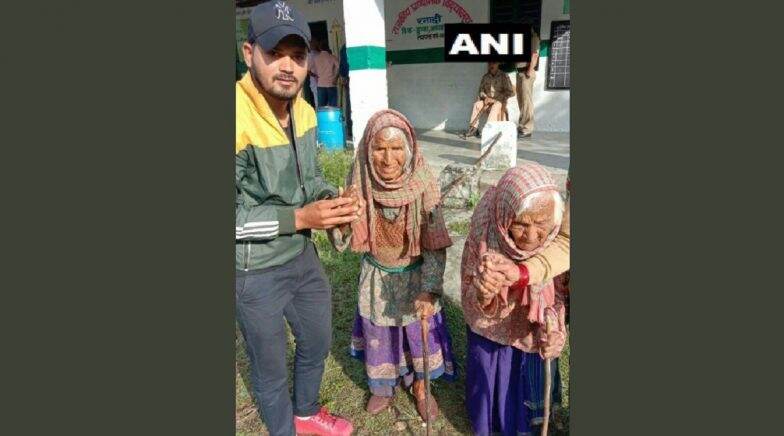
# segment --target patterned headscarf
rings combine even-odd
[[[366,213],[356,222],[351,224],[352,232],[351,247],[354,252],[369,252],[375,255],[375,240],[374,236],[377,204],[389,208],[403,208],[409,245],[406,249],[406,254],[411,257],[421,255],[421,249],[435,250],[449,246],[451,242],[446,232],[422,232],[423,219],[440,203],[440,191],[436,180],[420,152],[414,129],[404,115],[392,109],[386,109],[377,112],[368,120],[362,140],[359,145],[351,171],[346,182],[347,186],[355,184],[366,203]],[[376,174],[370,159],[372,141],[376,134],[386,127],[395,127],[404,132],[410,146],[411,163],[399,178],[390,182],[383,181]]]
[[[496,186],[485,193],[475,210],[470,226],[462,261],[461,269],[463,293],[470,290],[465,287],[473,287],[473,275],[481,261],[482,255],[488,250],[492,250],[509,258],[517,264],[539,253],[554,240],[559,231],[561,221],[556,221],[552,230],[548,235],[544,243],[534,250],[526,251],[518,248],[509,234],[509,230],[516,217],[520,213],[526,197],[538,192],[558,190],[549,172],[538,164],[527,163],[521,166],[509,169],[502,177]],[[507,296],[508,288],[502,291],[501,298],[506,304],[506,308],[499,313],[502,317],[507,315],[516,307],[518,302],[529,307],[527,318],[532,322],[543,322],[543,309],[554,304],[554,289],[552,281],[541,284],[532,284],[522,296]],[[464,309],[474,309],[472,305],[464,305]]]

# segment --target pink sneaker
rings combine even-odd
[[[353,430],[353,426],[351,422],[345,419],[329,414],[327,407],[321,407],[318,413],[307,419],[303,419],[296,416],[294,418],[295,429],[298,436],[310,435],[319,436],[350,436]]]

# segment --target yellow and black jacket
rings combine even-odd
[[[264,97],[257,90],[249,74],[245,74],[236,84],[236,140],[235,144],[236,224],[236,269],[244,271],[256,270],[282,264],[300,254],[310,238],[310,231],[295,232],[294,209],[314,201],[335,196],[337,191],[323,179],[317,160],[316,121],[314,110],[299,94],[290,105],[294,144],[290,143]]]

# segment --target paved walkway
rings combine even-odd
[[[555,132],[535,132],[530,138],[518,139],[518,165],[528,161],[534,161],[546,167],[553,175],[561,189],[565,189],[566,174],[569,167],[570,155],[569,133]],[[480,155],[480,138],[460,139],[455,132],[417,130],[418,140],[422,151],[428,163],[437,174],[450,163],[474,164]],[[504,171],[484,171],[481,177],[480,184],[483,191],[489,186],[495,184],[501,177]]]

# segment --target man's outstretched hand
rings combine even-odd
[[[360,219],[365,212],[365,202],[359,194],[359,192],[355,185],[351,185],[346,189],[344,191],[343,187],[339,187],[338,195],[342,198],[349,198],[354,199],[358,207],[355,220],[351,221],[354,222]],[[349,234],[351,230],[350,223],[345,223],[337,226],[340,230],[342,234],[347,235]]]
[[[322,200],[310,203],[299,209],[295,209],[295,226],[297,230],[310,229],[319,229],[323,230],[351,222],[357,219],[360,206],[357,201],[356,197],[339,197],[334,199]]]

